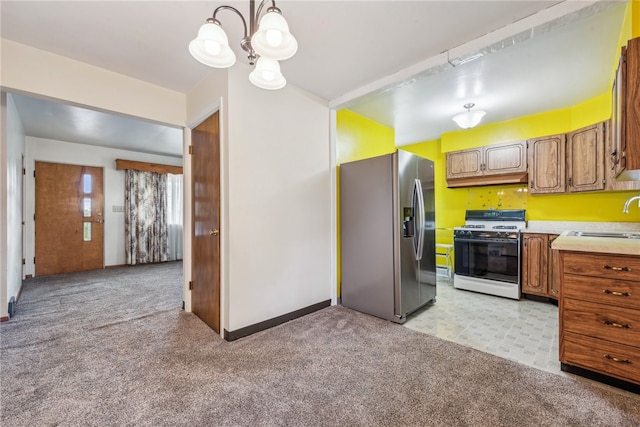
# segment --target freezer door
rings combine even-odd
[[[420,294],[421,305],[435,299],[436,295],[436,269],[435,240],[435,204],[434,181],[434,163],[426,159],[420,159],[418,163],[418,178],[421,183],[424,202],[423,219],[424,226],[422,230],[423,242],[421,256],[418,263],[419,272]]]
[[[395,264],[397,269],[396,293],[396,317],[403,318],[408,314],[420,307],[421,303],[418,271],[421,241],[422,215],[423,210],[420,204],[422,187],[418,181],[418,157],[410,153],[399,150],[396,154],[396,164],[397,172],[395,176],[397,180],[394,186],[396,197],[395,211],[400,220],[398,237],[396,241],[397,247],[395,254],[396,258]]]

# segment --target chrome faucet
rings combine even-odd
[[[623,209],[623,213],[627,214],[628,212],[629,207],[632,201],[637,200],[638,200],[638,205],[640,209],[640,195],[636,196],[634,196],[630,198],[626,201]]]

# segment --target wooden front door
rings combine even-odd
[[[104,213],[103,182],[103,168],[42,162],[35,162],[35,272],[36,276],[100,269],[104,267],[103,242]]]
[[[192,311],[211,328],[220,333],[220,269],[219,210],[220,188],[219,147],[220,142],[219,125],[219,113],[216,112],[193,130],[192,135],[192,257]]]

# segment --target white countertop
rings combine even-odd
[[[527,227],[521,230],[521,232],[551,234],[561,234],[566,231],[593,231],[634,232],[640,232],[640,222],[588,222],[566,221],[540,221],[532,220],[527,222]]]
[[[552,244],[552,249],[571,251],[618,254],[640,256],[640,239],[621,238],[609,237],[592,237],[571,235],[571,231],[564,231]],[[592,232],[597,230],[591,229]]]

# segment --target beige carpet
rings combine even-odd
[[[1,424],[7,426],[106,426],[110,425],[273,426],[640,426],[640,397],[541,371],[427,335],[341,307],[332,307],[234,342],[225,342],[194,316],[181,310],[181,264],[166,263],[28,280],[14,318],[0,326],[1,350]]]

